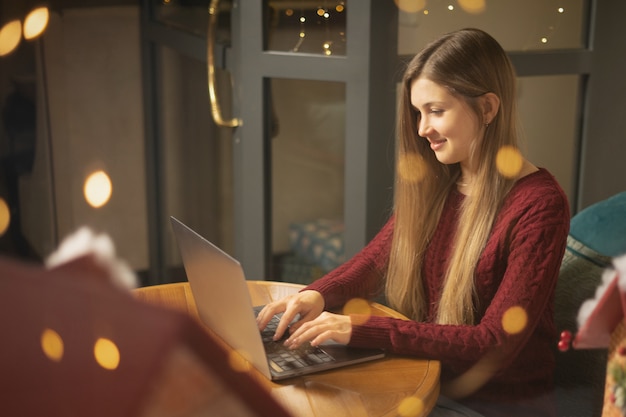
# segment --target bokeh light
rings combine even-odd
[[[484,12],[486,8],[486,0],[458,0],[458,5],[466,12],[470,14],[479,14]]]
[[[47,7],[41,7],[33,10],[28,14],[24,21],[24,26],[23,31],[25,39],[29,40],[33,39],[42,34],[45,30],[48,24],[49,18],[49,12]]]
[[[64,344],[63,340],[59,334],[55,331],[51,329],[46,328],[42,333],[40,342],[43,353],[51,360],[55,362],[60,362],[63,357],[64,351]]]
[[[251,364],[250,355],[247,351],[239,350],[230,350],[228,361],[231,368],[238,372],[247,372],[251,370]]]
[[[109,339],[103,338],[99,338],[96,342],[94,346],[94,356],[98,364],[103,368],[109,370],[115,370],[119,366],[120,360],[120,354],[119,350],[117,346],[114,342]]]
[[[394,0],[397,7],[402,11],[408,13],[416,13],[423,9],[426,5],[426,0]]]
[[[8,229],[10,224],[11,218],[10,210],[8,205],[6,201],[2,198],[0,198],[0,236],[3,236]]]
[[[508,309],[504,314],[502,318],[502,326],[505,331],[510,334],[518,334],[526,327],[528,319],[526,310],[519,306],[515,306]]]
[[[17,48],[21,40],[22,32],[22,26],[20,20],[14,20],[5,24],[0,30],[0,56],[4,56],[10,53]]]
[[[411,396],[403,399],[400,403],[398,407],[398,415],[402,417],[417,417],[422,415],[424,409],[424,405],[423,400],[417,397]]]
[[[353,298],[346,303],[343,308],[343,315],[355,315],[352,319],[353,324],[359,325],[365,323],[370,318],[371,314],[371,308],[369,303],[365,299],[357,298]]]
[[[523,158],[520,152],[517,148],[510,146],[503,146],[498,152],[496,158],[496,166],[499,172],[506,178],[515,178],[520,173],[523,166]]]
[[[84,196],[89,205],[95,208],[103,207],[109,200],[112,193],[112,184],[110,178],[105,172],[100,170],[95,172],[88,176],[84,184]]]
[[[493,377],[500,368],[506,356],[496,348],[494,348],[486,354],[468,370],[456,378],[442,384],[442,390],[449,398],[465,398],[478,390]]]
[[[399,177],[406,182],[413,183],[420,182],[424,177],[426,173],[426,168],[423,159],[419,154],[413,153],[400,155],[398,162],[397,169]]]

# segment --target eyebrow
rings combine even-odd
[[[429,108],[441,106],[444,106],[446,103],[442,101],[432,101],[430,102],[425,103],[420,107]],[[411,104],[414,109],[419,111],[417,106],[413,105],[413,103],[411,103]]]

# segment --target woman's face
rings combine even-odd
[[[418,135],[429,141],[431,150],[435,153],[437,159],[444,164],[460,163],[462,168],[471,169],[470,162],[470,153],[472,145],[483,133],[483,125],[479,121],[475,113],[467,103],[449,93],[447,89],[434,82],[424,78],[418,78],[411,84],[411,103],[418,113]]]

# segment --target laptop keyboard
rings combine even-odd
[[[268,355],[270,366],[277,372],[283,372],[307,367],[309,366],[332,362],[334,359],[320,348],[308,347],[308,348],[292,350],[286,350],[269,354]]]
[[[320,364],[328,363],[334,361],[334,358],[319,347],[313,347],[308,344],[303,345],[297,349],[292,350],[284,346],[283,342],[287,337],[285,334],[279,341],[273,341],[273,336],[280,320],[280,315],[275,315],[270,321],[265,329],[261,333],[269,361],[270,366],[277,372],[283,372]]]

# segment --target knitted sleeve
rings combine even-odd
[[[393,232],[394,218],[392,217],[366,247],[346,262],[305,288],[319,291],[324,297],[326,309],[333,309],[343,306],[349,299],[357,297],[371,299],[380,294],[383,289],[383,279],[389,256]]]
[[[371,317],[364,325],[354,325],[350,345],[364,347],[382,347],[391,352],[437,359],[459,373],[488,354],[500,357],[500,369],[510,366],[512,361],[517,361],[516,367],[531,366],[534,370],[540,365],[532,359],[545,359],[546,349],[550,350],[554,329],[552,318],[554,290],[569,228],[569,210],[566,197],[556,182],[546,180],[543,174],[541,182],[534,181],[511,192],[500,214],[478,267],[476,279],[481,303],[484,307],[476,325],[441,325],[381,317]],[[528,367],[524,372],[531,372]]]

